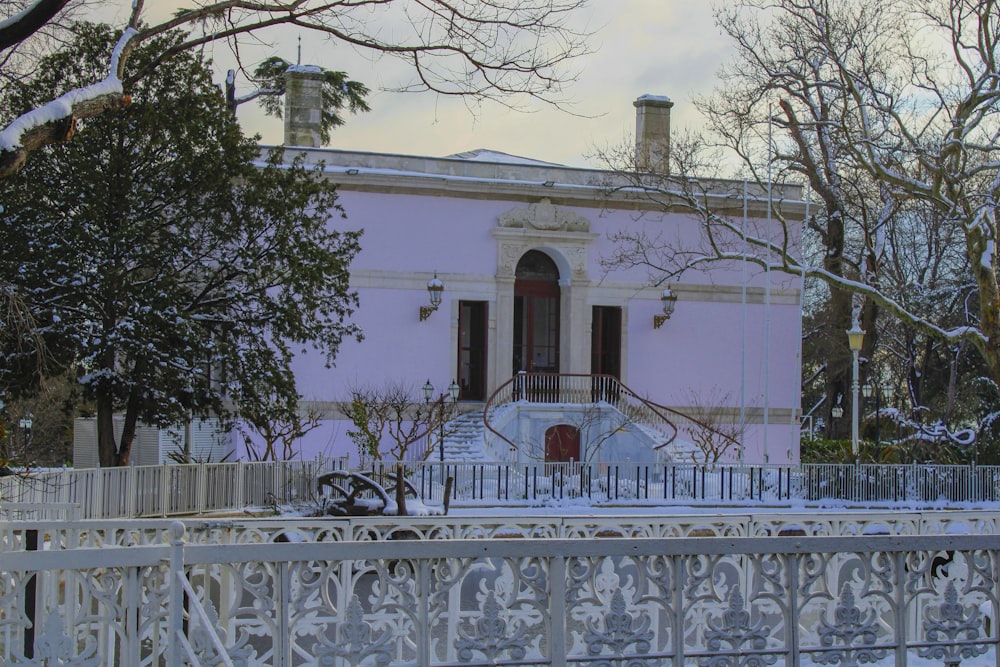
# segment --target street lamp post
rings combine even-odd
[[[866,402],[874,396],[875,398],[875,416],[876,420],[875,429],[875,442],[877,446],[880,441],[879,408],[879,394],[877,385],[874,385],[870,380],[861,386],[862,395]]]
[[[440,422],[439,441],[439,460],[443,463],[444,459],[445,415],[445,397],[450,398],[452,404],[456,403],[460,389],[456,382],[452,380],[445,393],[440,394],[437,400],[441,402],[439,424]],[[422,388],[425,398],[425,402],[429,404],[434,393],[434,388],[429,379]]]
[[[858,463],[859,450],[858,433],[859,373],[859,353],[862,345],[865,332],[861,329],[856,318],[852,327],[847,332],[849,347],[852,353],[852,454],[856,463]]]
[[[33,424],[33,414],[29,412],[19,420],[19,427],[21,428],[23,437],[24,457],[23,463],[27,468],[28,462],[28,452],[31,436]]]

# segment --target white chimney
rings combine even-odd
[[[670,110],[674,104],[667,96],[656,96],[647,94],[638,98],[633,104],[636,109],[636,166],[640,170],[664,174],[669,174],[670,136]]]
[[[319,67],[312,66],[292,65],[285,73],[285,82],[286,86],[284,120],[284,142],[286,146],[295,146],[311,148],[319,148],[321,144],[322,96],[323,74]]]

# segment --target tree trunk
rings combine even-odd
[[[111,467],[116,465],[117,455],[117,446],[114,435],[113,412],[113,399],[107,392],[100,392],[97,397],[97,424],[98,458],[100,467]]]
[[[134,389],[130,393],[127,403],[123,423],[123,429],[118,451],[115,465],[121,466],[125,466],[129,464],[131,451],[137,429],[138,415],[138,408],[139,402]]]

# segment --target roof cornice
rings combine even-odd
[[[324,165],[325,172],[341,191],[382,192],[405,194],[442,195],[469,198],[504,198],[529,202],[547,198],[560,205],[646,209],[669,207],[671,201],[679,201],[676,195],[666,191],[651,193],[635,187],[628,176],[613,171],[560,166],[481,161],[450,157],[437,157],[329,149],[313,149],[290,147],[286,150],[302,153],[307,163]],[[743,182],[723,179],[694,180],[704,198],[722,212],[736,214],[743,211]],[[805,212],[801,185],[776,184],[771,187],[772,205],[779,201],[784,215],[800,216]],[[767,211],[767,191],[754,183],[748,186],[748,214],[758,218]],[[265,152],[272,147],[261,147]]]

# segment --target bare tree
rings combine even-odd
[[[670,277],[717,261],[748,261],[765,269],[822,281],[828,289],[825,324],[830,341],[827,396],[848,395],[849,354],[843,332],[856,316],[867,333],[862,358],[873,359],[880,317],[888,316],[910,331],[910,342],[976,350],[994,383],[1000,382],[1000,291],[997,280],[997,197],[1000,190],[1000,115],[997,54],[1000,43],[1000,5],[994,0],[888,0],[876,3],[860,0],[740,0],[721,7],[716,18],[736,46],[736,60],[722,72],[718,93],[698,102],[708,121],[708,134],[673,151],[670,174],[651,175],[632,168],[633,185],[695,215],[707,238],[702,247],[678,249],[661,239],[620,238],[619,262],[645,264]],[[759,199],[770,193],[777,230],[740,229],[738,183],[727,200],[709,197],[692,178],[715,150],[736,158],[740,168],[734,175],[749,180],[751,195]],[[785,179],[807,185],[815,200],[807,225],[815,253],[797,253],[795,222],[784,215],[780,190],[768,184]],[[892,273],[905,240],[911,258],[922,257],[925,269],[946,258],[947,269],[935,283],[926,272]],[[935,225],[932,236],[916,234],[916,225]],[[927,307],[934,290],[939,290],[940,307]]]
[[[443,396],[434,402],[424,402],[415,398],[415,391],[403,384],[390,382],[380,386],[352,387],[350,402],[346,409],[355,429],[347,432],[358,447],[362,460],[388,460],[403,461],[414,446],[432,433],[445,432],[445,424],[450,414]],[[428,446],[420,454],[421,460],[428,460],[435,449]]]
[[[157,24],[144,24],[146,1],[134,0],[124,32],[108,58],[108,74],[104,79],[66,93],[51,102],[13,120],[0,133],[0,179],[14,173],[34,149],[71,137],[75,121],[128,105],[130,84],[168,61],[177,53],[213,42],[227,42],[239,56],[240,39],[284,25],[318,33],[333,41],[378,55],[404,60],[411,68],[413,79],[397,90],[434,92],[443,95],[498,100],[513,106],[523,96],[559,104],[561,86],[575,75],[567,68],[573,58],[586,53],[586,34],[572,29],[571,14],[585,4],[587,0],[539,0],[528,3],[517,0],[225,0],[201,2]],[[35,0],[20,13],[0,24],[0,58],[62,16],[67,0]],[[125,65],[137,46],[170,30],[187,31],[187,37],[125,80]],[[387,30],[388,25],[406,25],[406,30]]]
[[[277,461],[294,459],[298,454],[295,448],[295,442],[319,426],[324,417],[321,411],[309,406],[304,412],[297,413],[295,418],[290,418],[287,412],[267,412],[251,415],[240,426],[248,459],[256,461]]]
[[[741,422],[739,413],[732,410],[732,396],[716,388],[702,395],[693,391],[689,392],[689,401],[690,411],[698,415],[698,419],[682,423],[679,427],[702,453],[705,464],[714,465],[724,459],[739,455],[743,447],[743,439],[747,426],[746,422]]]

